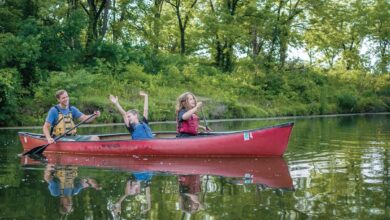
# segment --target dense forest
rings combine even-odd
[[[150,98],[150,121],[174,120],[175,99],[183,92],[192,91],[204,104],[204,111],[209,119],[228,118],[244,118],[278,116],[390,111],[390,1],[384,0],[139,0],[0,0],[0,126],[31,125],[41,125],[50,106],[56,103],[54,94],[59,88],[68,90],[72,104],[87,114],[98,108],[102,113],[97,123],[120,122],[120,118],[108,100],[108,94],[117,95],[125,108],[142,108],[142,99],[137,95],[140,90],[146,91]]]

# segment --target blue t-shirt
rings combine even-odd
[[[53,179],[49,181],[49,185],[48,187],[51,194],[53,196],[57,197],[62,195],[65,196],[71,196],[79,194],[80,192],[83,188],[82,184],[78,181],[77,185],[76,183],[74,187],[75,188],[64,188],[62,191],[61,188],[59,180]]]
[[[133,140],[148,139],[154,138],[151,130],[149,126],[148,127],[148,122],[146,118],[143,118],[142,122],[141,122],[137,124],[130,124],[130,126],[125,125],[127,129],[131,135]]]
[[[143,172],[137,172],[133,173],[134,176],[137,181],[150,181],[153,175],[153,172],[149,172],[145,171]]]
[[[53,107],[49,110],[48,115],[46,118],[46,122],[50,123],[51,126],[55,125],[57,123],[58,117],[58,110],[54,107]],[[83,115],[83,113],[79,111],[76,107],[72,106],[70,108],[72,112],[72,115],[73,119],[77,119]],[[67,115],[69,112],[69,108],[62,109],[59,104],[58,106],[57,104],[58,109],[60,109],[60,110],[63,115]]]

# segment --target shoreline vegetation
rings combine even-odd
[[[259,70],[255,72],[254,66],[241,64],[236,70],[230,73],[224,73],[211,66],[192,65],[189,61],[180,69],[175,65],[169,65],[166,73],[151,74],[145,73],[143,67],[135,63],[127,65],[125,70],[116,71],[105,64],[97,67],[64,72],[52,72],[47,78],[28,88],[22,88],[12,84],[9,88],[14,90],[4,98],[11,103],[0,110],[0,126],[26,126],[43,124],[49,108],[57,102],[54,96],[55,91],[60,88],[67,90],[70,96],[70,104],[76,106],[83,112],[88,114],[96,110],[103,112],[95,123],[114,123],[121,122],[121,117],[116,112],[113,105],[108,101],[108,94],[114,93],[118,95],[124,109],[142,109],[143,100],[139,98],[138,92],[142,90],[149,94],[149,121],[175,121],[175,101],[178,95],[186,91],[192,91],[204,104],[204,112],[207,119],[250,118],[268,118],[272,117],[361,113],[390,112],[390,74],[375,75],[361,71],[339,71],[335,70],[327,71],[310,68],[291,71],[281,70]],[[0,69],[0,71],[9,70],[18,74],[17,70]],[[206,74],[212,70],[214,75]]]
[[[231,1],[172,1],[164,0],[142,1],[113,1],[107,0],[63,1],[2,0],[0,4],[0,127],[42,125],[49,109],[57,102],[54,95],[57,90],[64,89],[69,93],[71,103],[87,115],[98,109],[103,113],[94,123],[117,123],[123,121],[107,98],[110,93],[118,96],[124,109],[142,109],[143,102],[138,95],[140,90],[149,93],[149,121],[175,121],[175,99],[184,92],[191,91],[204,103],[204,111],[208,120],[236,118],[268,118],[272,117],[361,113],[390,112],[390,87],[389,30],[390,4],[385,0],[363,1],[283,1],[267,0],[258,2],[237,0]],[[295,50],[301,51],[300,58],[293,54]]]
[[[224,122],[243,121],[264,121],[273,120],[296,119],[319,118],[342,117],[358,116],[375,115],[390,115],[390,112],[380,112],[376,113],[356,113],[342,114],[320,115],[293,116],[269,117],[271,118],[244,118],[238,119],[240,118],[232,119],[221,119],[207,120],[207,122],[214,123]],[[25,126],[21,127],[0,127],[0,130],[29,130],[42,129],[42,126]],[[88,124],[80,125],[80,127],[94,127],[117,126],[123,126],[123,123],[107,123],[103,124]],[[155,124],[176,124],[176,122],[174,121],[158,121],[154,122],[150,122],[148,123],[152,125]]]

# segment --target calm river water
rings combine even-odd
[[[0,219],[230,219],[234,220],[241,219],[389,219],[390,213],[390,114],[377,115],[268,120],[252,120],[210,123],[210,127],[217,131],[249,129],[291,121],[295,123],[288,149],[283,158],[241,158],[229,159],[207,158],[141,158],[136,156],[127,158],[73,157],[57,156],[59,163],[49,164],[18,158],[17,154],[23,151],[17,136],[18,130],[0,130]],[[81,127],[78,133],[99,133],[126,132],[123,126],[105,126],[101,127]],[[174,130],[174,124],[152,124],[152,130]],[[33,129],[26,131],[41,132]]]

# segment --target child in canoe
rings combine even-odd
[[[143,97],[144,97],[144,107],[143,118],[141,122],[139,119],[139,114],[137,110],[133,109],[126,112],[124,110],[120,104],[119,103],[118,97],[110,94],[109,98],[110,100],[121,114],[123,118],[125,125],[127,129],[130,133],[133,140],[145,139],[149,139],[153,138],[153,135],[150,128],[148,124],[148,95],[144,92],[142,91],[138,94]]]
[[[202,102],[198,102],[194,94],[190,92],[186,92],[181,95],[177,98],[176,112],[177,130],[178,134],[177,137],[184,137],[195,136],[199,134],[199,130],[209,131],[209,128],[199,125],[199,118],[196,113],[202,106]]]

